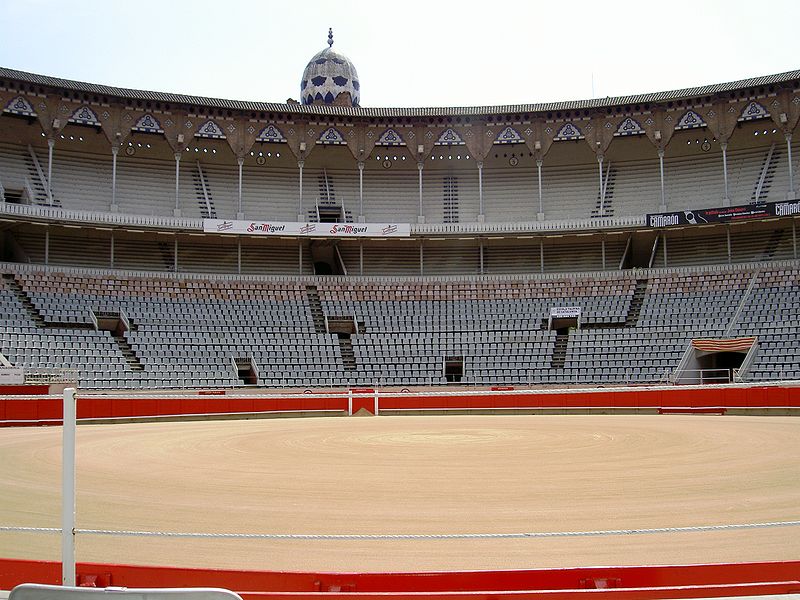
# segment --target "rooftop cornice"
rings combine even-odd
[[[243,101],[130,89],[82,82],[36,74],[0,67],[0,79],[73,92],[79,92],[124,100],[137,100],[195,106],[236,111],[276,112],[300,115],[409,118],[457,116],[476,116],[502,114],[537,113],[571,110],[598,109],[635,104],[656,103],[714,95],[751,88],[782,85],[800,79],[800,70],[730,82],[677,90],[617,97],[532,104],[465,107],[390,108],[327,106]]]

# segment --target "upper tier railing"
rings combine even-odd
[[[56,207],[9,203],[0,201],[0,215],[12,215],[33,220],[60,223],[66,222],[111,225],[159,230],[176,230],[203,231],[203,222],[202,218],[143,215],[121,213],[67,209]],[[573,231],[628,228],[644,226],[646,221],[645,215],[621,217],[607,217],[591,219],[539,221],[502,223],[411,224],[412,235],[468,235],[545,232],[550,231]]]

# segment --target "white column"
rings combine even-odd
[[[364,222],[363,199],[363,174],[365,162],[361,161],[358,162],[359,178],[359,222]]]
[[[424,248],[423,239],[420,239],[419,254],[419,258],[420,276],[424,276]]]
[[[178,272],[178,260],[179,244],[177,235],[175,236],[174,245],[174,263],[173,268],[174,272]]]
[[[423,171],[424,165],[422,161],[418,161],[419,185],[419,206],[418,223],[424,223],[423,206]]]
[[[599,169],[599,177],[600,189],[599,196],[600,200],[599,213],[600,217],[604,216],[605,210],[604,201],[603,176],[603,162],[604,158],[602,154],[597,157]]]
[[[46,227],[45,232],[45,242],[44,257],[45,265],[49,265],[49,227]]]
[[[659,148],[658,151],[660,171],[661,200],[660,211],[665,212],[666,210],[665,183],[664,174],[664,155],[665,153],[663,148]]]
[[[792,133],[790,132],[785,134],[787,143],[788,168],[789,170],[789,189],[787,199],[792,200],[795,198],[793,179],[792,149],[791,148]]]
[[[237,219],[243,219],[244,217],[242,204],[243,190],[243,169],[244,157],[237,157],[238,171],[238,204]]]
[[[115,241],[114,232],[112,229],[110,240],[110,268],[114,268],[115,256]]]
[[[727,248],[728,264],[731,264],[732,257],[731,256],[732,252],[731,251],[731,241],[730,226],[726,226],[726,230]]]
[[[298,246],[299,250],[298,255],[298,262],[299,260],[298,267],[298,273],[299,275],[303,275],[303,249],[302,240],[298,239]]]
[[[76,513],[75,502],[76,494],[75,489],[76,475],[75,462],[76,450],[76,401],[74,388],[66,388],[63,393],[62,457],[62,533],[61,537],[62,563],[62,586],[75,586],[76,582],[75,553],[75,527]]]
[[[180,216],[179,199],[179,177],[180,173],[179,169],[181,157],[181,153],[177,151],[174,155],[176,164],[175,175],[175,201],[174,216]]]
[[[484,250],[483,239],[479,239],[479,272],[482,276],[484,273]]]
[[[303,222],[307,221],[307,216],[303,216],[303,176],[304,160],[298,160],[299,176],[299,194],[298,217],[298,221]]]
[[[730,206],[730,201],[728,193],[728,183],[727,160],[727,142],[722,142],[721,144],[723,160],[724,191],[723,206]]]
[[[115,213],[118,209],[116,202],[116,188],[117,166],[117,160],[119,149],[119,145],[115,143],[111,147],[112,155],[112,193],[110,210]]]
[[[237,240],[237,273],[241,275],[242,269],[242,250],[241,239],[240,236]]]
[[[48,159],[47,182],[47,187],[48,203],[52,205],[53,201],[52,192],[52,169],[53,155],[55,140],[52,138],[48,138]]]
[[[478,222],[483,222],[485,217],[484,217],[483,194],[483,181],[482,176],[483,162],[478,160],[477,164],[478,168],[479,186],[479,207]]]
[[[536,161],[538,180],[538,188],[539,210],[537,217],[538,221],[544,220],[543,203],[542,173],[543,159],[537,159]]]
[[[602,239],[601,240],[601,249],[602,267],[604,271],[606,268],[606,247],[605,238],[604,238]]]

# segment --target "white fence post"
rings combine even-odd
[[[352,389],[348,389],[348,416],[352,416],[353,412],[353,393]]]
[[[379,397],[377,388],[375,388],[374,391],[374,415],[377,416],[379,415]]]
[[[63,396],[62,460],[62,586],[75,586],[76,582],[75,547],[75,491],[76,409],[76,388],[65,388]]]

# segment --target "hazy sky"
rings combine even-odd
[[[335,48],[355,63],[361,82],[362,106],[452,106],[519,104],[662,91],[771,74],[800,68],[796,41],[800,2],[796,0],[598,1],[473,1],[404,0],[399,2],[342,0],[275,1],[259,0],[135,0],[0,0],[0,66],[65,78],[117,86],[245,100],[279,102],[298,97],[301,76],[307,61],[326,45],[328,27],[334,27]]]

